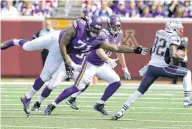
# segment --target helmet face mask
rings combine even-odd
[[[110,33],[114,35],[117,35],[121,30],[121,22],[119,17],[115,15],[111,15],[113,16],[110,16],[109,21],[108,19],[107,27]]]
[[[100,17],[94,15],[90,17],[89,16],[88,23],[88,32],[90,36],[95,38],[96,37],[99,35],[102,29],[102,21]]]
[[[89,32],[92,37],[97,37],[101,31],[103,29],[101,27],[97,27],[97,26],[90,25],[89,28]]]
[[[175,31],[181,38],[184,34],[184,28],[182,24],[179,20],[171,20],[167,22],[166,21],[165,30],[172,32]]]

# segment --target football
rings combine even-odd
[[[185,52],[181,50],[177,50],[177,52],[176,53],[181,56],[184,57],[185,57]]]

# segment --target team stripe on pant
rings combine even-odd
[[[86,68],[86,67],[88,63],[89,62],[85,61],[82,67],[81,71],[78,76],[75,82],[75,86],[78,86],[80,81],[82,78],[85,72]]]

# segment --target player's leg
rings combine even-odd
[[[178,61],[174,59],[173,61],[173,65],[179,66],[179,61]],[[177,77],[176,75],[173,79],[172,84],[177,84]]]
[[[163,72],[162,70],[161,75],[162,77],[166,77],[170,78],[179,77],[183,78],[183,82],[184,94],[184,107],[192,107],[192,99],[190,97],[191,93],[190,95],[191,89],[191,71],[185,68],[178,66],[171,66],[163,68]]]
[[[57,88],[57,85],[58,87],[60,83],[67,78],[66,75],[66,73],[64,63],[62,63],[60,67],[56,72],[51,78],[47,85],[46,86],[43,90],[40,96],[39,97],[38,102],[37,100],[31,110],[34,111],[35,111],[39,110],[40,106],[45,99],[49,96],[53,89]]]
[[[66,100],[66,104],[70,105],[71,108],[77,110],[79,109],[77,105],[77,104],[76,100],[79,95],[87,89],[89,85],[86,85],[86,87],[84,89],[77,92],[73,94]],[[73,78],[75,81],[78,76],[79,72],[77,70],[74,74]]]
[[[58,38],[59,32],[55,32],[48,35],[44,36],[43,36],[33,40],[19,39],[15,39],[7,41],[1,44],[1,50],[4,50],[9,48],[13,46],[19,46],[23,48],[23,49],[27,51],[31,51],[45,49],[49,49],[50,46],[54,44],[55,46],[56,42],[58,45]]]
[[[86,61],[84,61],[82,68],[76,80],[75,81],[74,85],[70,86],[72,87],[67,88],[56,98],[54,102],[53,101],[51,105],[50,103],[45,110],[45,115],[50,115],[51,113],[59,103],[73,94],[79,91],[84,89],[86,86],[87,84],[88,86],[92,79],[92,78],[96,72],[97,71],[97,67]]]
[[[149,67],[147,72],[143,78],[138,89],[132,94],[124,104],[119,112],[118,112],[112,116],[112,119],[116,120],[122,117],[126,110],[131,107],[132,104],[136,102],[135,101],[145,93],[151,85],[158,77],[159,76],[155,76],[154,77],[153,72],[158,72],[158,68],[157,71],[155,68],[154,70],[150,68]]]
[[[57,70],[61,64],[63,60],[62,61],[62,57],[60,51],[56,51],[56,53],[54,48],[52,49],[50,49],[49,53],[47,58],[43,69],[39,77],[37,77],[31,89],[25,94],[24,98],[21,98],[21,102],[22,101],[24,107],[24,111],[28,114],[30,113],[30,101],[32,97],[43,85],[46,81],[48,81]]]
[[[99,78],[103,80],[104,80],[109,83],[109,84],[105,90],[101,98],[96,104],[94,107],[95,110],[100,112],[105,115],[108,115],[108,112],[105,110],[104,105],[107,100],[114,94],[121,85],[120,79],[116,72],[109,66],[109,65],[105,64],[102,66],[101,67],[96,75]],[[106,72],[103,72],[104,71]]]

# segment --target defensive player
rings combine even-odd
[[[177,49],[177,48],[180,44],[181,41],[180,41],[183,34],[183,30],[184,28],[182,24],[179,20],[171,20],[165,23],[165,30],[158,30],[156,33],[155,40],[153,46],[151,50],[151,59],[148,65],[146,66],[140,71],[141,75],[144,75],[140,85],[137,90],[132,94],[124,104],[120,111],[113,115],[112,119],[116,120],[122,117],[126,110],[130,108],[133,103],[146,92],[152,83],[159,77],[163,77],[172,78],[176,76],[182,77],[183,78],[184,98],[184,107],[191,107],[192,105],[192,99],[190,98],[191,82],[191,71],[185,68],[184,68],[177,66],[169,65],[170,59],[170,58],[179,60],[180,61],[187,62],[187,55],[184,57],[176,53]]]
[[[66,72],[63,62],[60,67],[57,71],[52,77],[48,83],[46,83],[46,85],[41,94],[39,97],[38,102],[37,100],[31,109],[33,111],[38,111],[42,103],[50,94],[54,89],[58,87],[60,83],[68,78],[73,78],[74,80],[77,76],[81,68],[81,65],[84,59],[85,55],[83,52],[82,54],[78,55],[70,55],[71,61],[73,67],[76,67],[74,72],[73,77],[69,77],[66,73]]]
[[[108,82],[110,84],[109,85],[106,89],[105,93],[102,98],[98,102],[95,106],[95,110],[100,112],[106,115],[108,114],[106,110],[104,108],[104,103],[106,100],[105,96],[107,95],[105,94],[112,94],[117,90],[111,91],[111,90],[116,89],[120,86],[120,79],[119,77],[113,69],[117,64],[116,64],[115,60],[111,60],[109,57],[111,54],[111,52],[106,52],[106,55],[101,49],[91,51],[91,54],[88,55],[88,59],[87,59],[92,65],[99,66],[96,71],[95,76]],[[118,16],[112,15],[109,19],[107,23],[107,28],[105,29],[103,29],[103,33],[107,36],[110,42],[116,44],[120,44],[120,42],[123,36],[121,28],[121,22]],[[125,79],[131,79],[131,77],[125,63],[124,55],[123,53],[119,54],[120,53],[116,53],[122,67],[122,69],[124,73]],[[71,106],[71,108],[78,110],[78,108],[76,104],[76,99],[82,92],[83,91],[79,91],[75,93],[66,101],[67,104]],[[93,70],[91,69],[85,69],[91,71]],[[111,92],[108,93],[109,89]]]
[[[38,102],[37,100],[32,108],[32,111],[36,111],[39,110],[41,103],[50,95],[51,91],[57,87],[61,82],[67,78],[67,76],[65,72],[65,68],[64,65],[61,65],[61,67],[59,69],[53,76],[49,82],[49,84],[45,87],[40,96]],[[111,16],[107,27],[108,31],[106,30],[105,29],[103,33],[105,33],[110,36],[110,37],[112,43],[120,41],[122,37],[122,33],[121,28],[120,19],[114,15],[112,16]],[[100,71],[106,70],[104,66],[102,68],[96,75],[96,76],[105,80],[109,82],[110,81],[108,80],[113,81],[116,76],[119,81],[119,77],[115,74],[114,75],[114,71],[112,69],[110,69],[113,68],[117,65],[115,61],[116,60],[112,60],[106,56],[108,55],[104,54],[103,55],[99,55],[103,57],[103,58],[107,57],[107,59],[104,61],[108,64],[104,64],[110,66],[111,68],[110,68],[108,68],[108,66],[106,66],[108,71],[109,70],[110,71],[105,73],[112,73],[111,76],[109,76],[102,72]],[[125,79],[131,79],[131,76],[129,72],[127,66],[126,68],[125,58],[123,53],[116,53],[120,63],[121,64]],[[70,55],[70,57],[75,64],[81,65],[81,62],[82,64],[84,58],[84,54],[80,54],[82,55]],[[67,101],[71,106],[72,108],[77,109],[79,108],[76,105],[75,98],[82,92],[80,91],[76,93],[72,95],[73,96],[69,98],[71,99]],[[75,76],[78,75],[78,72],[75,72],[75,74],[74,79],[78,76]],[[107,53],[110,55],[110,52]],[[111,77],[112,75],[113,77],[113,78]],[[118,42],[117,44],[119,44]],[[111,71],[113,72],[110,72]]]
[[[71,76],[73,73],[73,67],[71,64],[70,57],[67,55],[86,53],[90,51],[98,48],[102,48],[111,51],[122,53],[129,53],[134,52],[140,54],[145,51],[147,51],[147,49],[138,45],[136,48],[132,49],[125,45],[115,45],[105,41],[105,37],[99,33],[102,29],[102,21],[100,17],[93,15],[86,21],[81,18],[79,18],[73,21],[71,26],[66,30],[65,30],[58,32],[53,33],[30,41],[22,39],[21,40],[17,39],[7,41],[2,44],[1,45],[1,49],[3,50],[15,45],[20,46],[25,50],[27,51],[31,51],[44,49],[48,49],[49,53],[42,71],[39,77],[37,77],[31,89],[25,94],[23,98],[21,98],[21,102],[23,103],[25,113],[30,115],[30,102],[32,97],[42,86],[45,82],[47,82],[58,69],[63,61],[64,61],[66,71],[67,75]]]
[[[111,65],[114,69],[115,65],[115,60],[111,59],[107,56],[102,48],[98,48],[97,50],[94,50],[89,53],[84,62],[80,73],[72,86],[64,90],[52,104],[49,104],[45,110],[45,115],[50,115],[53,110],[55,109],[56,105],[74,93],[85,90],[86,87],[88,87],[94,75],[108,82],[109,84],[104,93],[104,94],[101,99],[94,107],[95,110],[100,112],[104,114],[104,115],[108,115],[107,111],[104,108],[104,102],[108,100],[116,91],[121,85],[120,79],[119,77],[113,69],[108,65],[104,64],[104,61]],[[108,29],[110,30],[105,30],[101,32],[101,35],[105,36],[106,42],[110,42],[112,44],[116,44],[116,45],[120,42],[122,38],[121,25],[119,17],[118,17],[114,15],[110,17],[110,20],[108,24]],[[143,51],[141,54],[145,55],[147,53]],[[111,52],[107,52],[107,54],[111,55]],[[134,53],[134,50],[132,49],[131,53]]]

